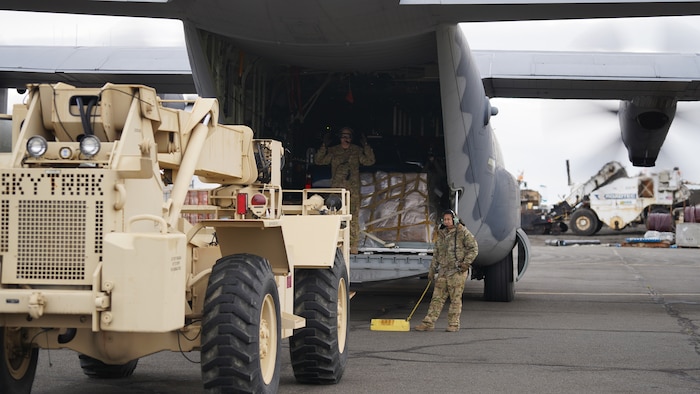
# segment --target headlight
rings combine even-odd
[[[48,144],[45,138],[41,136],[32,136],[27,142],[26,149],[30,156],[34,158],[38,158],[42,156],[47,151]]]
[[[339,211],[342,207],[342,201],[341,197],[335,194],[330,194],[325,200],[325,204],[330,210]]]
[[[101,145],[99,140],[96,136],[92,135],[86,135],[80,142],[80,151],[86,158],[91,158],[97,154],[100,150]]]

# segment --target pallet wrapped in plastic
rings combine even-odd
[[[409,243],[430,243],[436,222],[436,207],[431,207],[428,186],[428,174],[424,173],[385,172],[381,171],[361,174],[361,199],[359,219],[360,227],[360,247],[382,247],[386,244]],[[384,244],[374,238],[381,240]]]

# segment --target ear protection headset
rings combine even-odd
[[[458,218],[453,210],[449,209],[448,209],[444,211],[443,210],[440,221],[441,225],[444,225],[444,215],[449,214],[451,215],[453,219],[453,223],[455,226],[459,224],[460,222],[459,218]]]

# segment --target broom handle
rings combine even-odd
[[[419,300],[416,304],[411,312],[407,318],[406,321],[410,321],[411,318],[427,292],[430,286],[432,281],[430,280],[429,280],[426,287],[421,296]]]

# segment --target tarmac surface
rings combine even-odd
[[[425,279],[409,279],[356,288],[357,293],[352,300],[349,342],[349,360],[342,382],[329,386],[309,386],[296,383],[290,366],[287,340],[283,342],[280,393],[450,393],[465,392],[500,393],[700,393],[700,249],[628,247],[607,246],[623,242],[626,237],[643,237],[644,230],[620,233],[604,229],[600,234],[586,239],[601,239],[601,245],[546,246],[547,238],[576,239],[568,234],[555,236],[537,235],[531,237],[533,252],[530,267],[521,281],[516,284],[516,300],[509,303],[490,303],[482,300],[483,281],[468,281],[465,289],[461,330],[456,333],[445,332],[447,304],[434,332],[383,332],[369,330],[373,318],[406,319],[426,285]],[[33,392],[38,394],[115,393],[201,393],[199,365],[186,359],[199,360],[199,353],[182,354],[166,352],[142,358],[132,378],[111,380],[88,379],[80,369],[77,355],[71,351],[42,351]],[[426,312],[430,295],[429,291],[410,322],[416,326]]]

